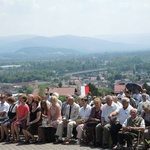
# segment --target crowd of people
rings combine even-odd
[[[62,103],[59,99],[59,94],[55,92],[51,94],[46,93],[42,97],[38,96],[34,96],[31,94],[28,95],[24,94],[19,94],[17,101],[12,95],[8,95],[0,94],[0,142],[8,142],[15,143],[20,142],[20,135],[22,131],[24,138],[23,144],[30,143],[42,142],[44,137],[43,128],[48,127],[55,128],[56,132],[54,135],[55,139],[54,144],[60,144],[58,143],[68,144],[71,142],[72,138],[76,138],[76,144],[87,144],[91,146],[107,148],[117,149],[122,150],[125,144],[127,144],[128,149],[134,149],[132,140],[135,138],[139,138],[139,133],[144,140],[145,148],[149,147],[150,139],[150,98],[145,89],[144,88],[142,93],[137,90],[133,95],[130,91],[121,91],[117,96],[113,92],[109,95],[105,95],[104,92],[101,97],[86,95],[88,96],[78,96],[77,100],[76,102],[74,97],[70,95],[66,95],[66,100]],[[76,130],[76,134],[72,131]],[[66,128],[66,134],[64,133]],[[38,138],[35,137],[36,134]]]

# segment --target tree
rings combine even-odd
[[[18,89],[18,91],[19,93],[32,94],[34,89],[30,86],[26,84],[22,85],[22,87]]]
[[[100,76],[96,76],[98,77],[95,79],[99,81],[100,80]]]
[[[62,86],[62,82],[59,82],[58,86],[61,88]]]

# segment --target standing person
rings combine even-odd
[[[6,141],[9,141],[9,134],[8,129],[11,125],[12,122],[15,121],[16,117],[17,105],[16,106],[14,97],[10,96],[12,97],[8,97],[7,101],[10,106],[9,105],[8,116],[8,120],[5,122],[1,124],[1,139],[0,140],[1,142],[4,141],[4,135],[6,135]]]
[[[70,140],[72,136],[73,127],[77,126],[76,125],[76,121],[79,115],[79,107],[80,109],[79,105],[74,102],[74,98],[73,97],[69,97],[68,101],[68,105],[67,106],[65,115],[62,121],[59,122],[56,133],[55,135],[58,136],[58,140],[57,138],[56,141],[53,143],[56,144],[64,142],[62,140],[63,131],[64,127],[67,127],[67,133],[66,142],[65,140],[64,144],[69,144]]]
[[[129,98],[125,97],[123,98],[122,99],[122,105],[123,107],[116,110],[109,115],[109,118],[111,122],[111,126],[110,130],[112,141],[112,143],[113,149],[117,149],[118,139],[118,137],[116,136],[122,127],[122,125],[126,119],[130,116],[130,110],[134,108],[130,105],[130,101]],[[117,116],[118,118],[117,120],[113,120],[113,116]]]
[[[138,117],[137,114],[138,113],[137,109],[134,108],[130,110],[130,117],[128,117],[125,121],[122,126],[123,130],[118,133],[119,147],[119,149],[123,150],[123,147],[124,141],[127,141],[127,146],[129,149],[130,150],[134,149],[133,148],[132,141],[133,139],[138,137],[139,132],[140,132],[144,131],[145,127],[144,119],[142,117]]]
[[[29,111],[30,113],[29,108],[30,107],[26,104],[27,100],[27,97],[24,93],[19,99],[20,106],[19,104],[17,107],[17,112],[16,121],[14,121],[11,125],[11,129],[12,137],[11,142],[12,142],[16,143],[20,141],[20,139],[18,127],[21,127],[22,129],[26,128],[26,124],[28,116],[29,116]],[[15,133],[16,135],[16,140],[14,139],[15,137]]]
[[[36,141],[34,135],[37,134],[38,130],[38,127],[42,124],[41,121],[42,123],[41,114],[41,108],[38,107],[39,103],[38,101],[33,100],[32,105],[32,109],[29,116],[27,120],[27,128],[25,129],[23,129],[23,133],[25,137],[25,139],[24,143],[35,143]],[[29,138],[31,138],[30,142],[29,139]]]

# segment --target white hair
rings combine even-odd
[[[130,100],[130,99],[126,97],[124,97],[120,100],[122,100],[122,102],[128,102],[129,104]]]
[[[59,94],[56,92],[55,92],[51,95],[57,96],[55,97],[59,98]]]
[[[147,109],[150,110],[150,102],[143,102],[142,107],[143,109]]]

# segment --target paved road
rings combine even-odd
[[[7,143],[3,142],[1,143],[0,144],[0,150],[102,150],[102,148],[93,148],[88,146],[72,145],[60,145],[62,144],[55,145],[51,143],[41,144],[23,144],[19,143],[21,144]]]

